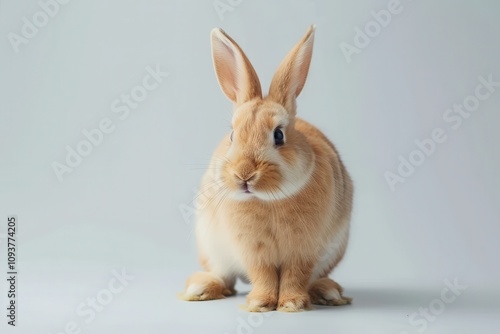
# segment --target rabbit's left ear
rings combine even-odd
[[[226,97],[237,105],[244,103],[255,98],[262,98],[261,86],[257,75],[252,65],[242,50],[236,42],[221,29],[212,29],[211,36],[212,54],[214,67],[219,84]]]
[[[305,83],[307,76],[312,55],[313,45],[314,39],[315,25],[311,25],[308,29],[306,33],[302,38],[288,54],[280,64],[271,82],[268,98],[282,105],[291,114],[295,115],[296,111],[296,99],[300,93]]]

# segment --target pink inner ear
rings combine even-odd
[[[283,105],[290,113],[295,114],[296,105],[295,100],[303,88],[306,80],[312,55],[312,50],[314,38],[314,26],[312,26],[303,37],[287,55],[283,60],[277,70],[272,80],[269,92],[270,99]]]
[[[240,104],[262,95],[259,81],[254,69],[241,49],[234,41],[221,30],[215,30],[212,34],[212,50],[214,65],[219,84],[227,98],[231,100],[233,103]]]
[[[238,88],[237,80],[233,72],[235,71],[236,65],[236,55],[233,49],[222,40],[217,40],[216,44],[214,47],[214,63],[219,83],[223,91],[228,98],[234,102],[236,101],[236,97]]]

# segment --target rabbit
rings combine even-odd
[[[212,58],[218,83],[226,97],[235,104],[232,116],[232,131],[227,134],[215,151],[199,187],[199,196],[206,199],[199,204],[196,217],[196,239],[199,252],[199,260],[204,271],[195,273],[187,280],[185,289],[180,295],[181,300],[196,301],[219,299],[236,294],[234,286],[237,278],[247,279],[252,285],[244,306],[247,311],[256,312],[279,311],[294,312],[312,309],[312,305],[343,305],[351,303],[351,298],[343,296],[342,287],[327,276],[343,257],[348,241],[353,194],[352,181],[335,147],[320,130],[296,116],[296,99],[304,87],[310,64],[316,25],[312,25],[280,64],[271,82],[268,95],[263,97],[259,80],[253,66],[237,43],[221,29],[216,28],[211,31]]]

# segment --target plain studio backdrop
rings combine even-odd
[[[1,333],[387,333],[493,333],[499,326],[500,153],[498,149],[500,112],[500,6],[496,1],[406,0],[266,1],[262,0],[174,1],[73,0],[9,1],[0,1],[0,238],[0,268],[7,273],[6,236],[8,216],[17,215],[18,271],[16,328],[7,325],[7,280],[1,279]],[[307,83],[298,101],[298,115],[319,126],[335,143],[355,183],[355,199],[350,242],[346,256],[332,275],[354,299],[352,306],[324,308],[298,314],[250,314],[240,309],[251,286],[238,283],[239,296],[220,301],[189,303],[176,299],[187,277],[199,268],[193,234],[194,191],[217,143],[230,128],[231,105],[219,89],[212,66],[209,30],[220,26],[240,44],[258,72],[265,92],[277,65],[313,22],[317,25],[313,58]]]

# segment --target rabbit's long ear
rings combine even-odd
[[[315,25],[311,25],[308,29],[306,33],[302,38],[288,54],[283,60],[279,66],[271,82],[268,98],[282,105],[291,113],[295,115],[296,111],[296,99],[300,93],[305,83],[307,76],[312,55],[313,45],[314,39]]]
[[[216,28],[211,31],[211,41],[213,62],[217,78],[220,86],[226,97],[237,105],[241,104],[255,98],[262,98],[262,93],[260,83],[257,75],[253,67],[248,59],[236,42],[221,29]]]

